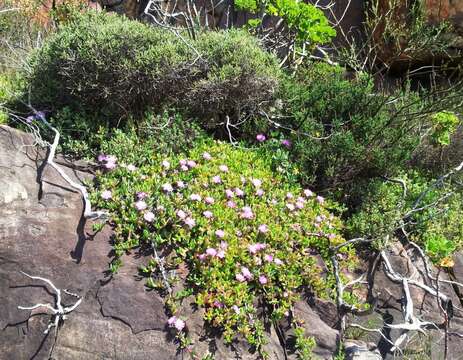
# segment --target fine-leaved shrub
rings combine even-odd
[[[150,26],[115,15],[89,12],[83,14],[77,14],[54,34],[45,43],[30,59],[29,84],[34,105],[41,108],[57,109],[68,106],[88,112],[96,112],[109,119],[114,126],[131,115],[138,117],[149,108],[161,109],[167,106],[174,106],[190,114],[201,116],[205,121],[225,115],[232,116],[254,110],[257,104],[270,100],[277,83],[279,71],[276,60],[260,48],[256,40],[252,39],[246,32],[237,30],[199,34],[197,40],[187,39],[164,28]]]

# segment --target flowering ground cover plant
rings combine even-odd
[[[189,324],[177,310],[174,299],[179,299],[183,296],[194,295],[197,305],[205,309],[204,320],[224,331],[224,339],[229,343],[240,333],[260,352],[265,341],[261,319],[263,311],[271,321],[277,321],[290,314],[292,306],[302,291],[308,290],[320,297],[334,297],[334,281],[329,260],[329,247],[345,242],[340,234],[341,221],[327,210],[331,203],[309,190],[284,180],[282,176],[271,171],[269,161],[258,152],[204,139],[187,156],[163,158],[154,155],[148,160],[140,159],[141,163],[127,164],[112,154],[101,155],[99,159],[103,169],[97,178],[97,184],[92,195],[98,207],[109,211],[116,238],[114,245],[116,257],[134,248],[154,245],[156,249],[170,253],[164,266],[169,270],[183,264],[188,270],[186,291],[166,298],[170,311],[169,326],[176,329],[180,336],[184,336]],[[153,259],[141,271],[148,277],[147,286],[167,289],[160,273],[159,261]],[[355,260],[351,250],[344,248],[344,252],[338,255],[341,267],[352,265]]]

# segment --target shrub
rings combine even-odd
[[[193,294],[197,304],[205,309],[204,319],[213,326],[223,329],[225,341],[230,342],[239,334],[245,336],[251,345],[261,351],[264,342],[263,325],[260,316],[261,310],[275,321],[285,316],[304,289],[309,289],[319,296],[328,297],[333,295],[334,283],[333,274],[323,272],[320,261],[329,259],[329,246],[344,242],[339,232],[341,221],[328,212],[331,203],[307,190],[303,191],[296,183],[284,182],[282,177],[270,171],[268,161],[257,152],[235,148],[219,142],[205,141],[194,148],[187,157],[163,157],[155,153],[143,156],[146,160],[145,165],[129,166],[122,150],[118,155],[123,158],[106,157],[102,159],[111,170],[99,174],[97,187],[92,196],[98,207],[109,211],[115,234],[115,254],[120,257],[125,251],[140,247],[142,252],[153,243],[160,253],[167,254],[166,271],[180,267],[188,269],[186,291],[174,295],[166,300],[174,319],[181,319],[174,300]],[[140,271],[148,277],[147,286],[167,290],[160,274],[159,261],[153,259]],[[346,248],[339,260],[344,268],[354,260],[352,253]],[[107,149],[112,150],[127,147],[119,138],[108,143]],[[300,351],[308,352],[311,342],[299,341]]]
[[[292,158],[301,170],[304,182],[316,184],[318,188],[341,188],[355,180],[390,174],[403,167],[420,140],[420,129],[425,120],[422,114],[423,105],[418,94],[405,90],[392,96],[384,93],[375,93],[373,78],[366,73],[357,73],[349,80],[344,69],[324,64],[313,64],[312,66],[300,69],[293,77],[289,77],[282,85],[281,97],[284,103],[281,119],[281,123],[292,130],[289,134],[293,143]]]
[[[399,232],[400,224],[405,223],[404,228],[408,235],[408,240],[412,240],[423,247],[432,260],[438,263],[456,251],[463,248],[463,227],[461,221],[463,214],[463,195],[458,178],[438,182],[417,172],[413,171],[400,176],[406,186],[405,198],[402,185],[396,182],[377,180],[371,182],[365,191],[366,195],[364,202],[350,220],[347,227],[351,237],[362,236],[383,238],[388,235],[401,238],[405,235]]]
[[[166,29],[153,27],[118,16],[101,13],[88,12],[84,14],[78,14],[45,42],[42,48],[30,58],[29,85],[33,92],[33,100],[36,106],[58,109],[68,105],[87,111],[97,111],[110,120],[114,126],[132,114],[137,118],[148,108],[159,109],[173,105],[189,113],[202,115],[207,121],[221,111],[232,116],[243,111],[252,110],[256,104],[270,99],[278,77],[278,68],[274,59],[262,51],[256,41],[244,32],[236,30],[201,34],[197,41],[187,40]]]

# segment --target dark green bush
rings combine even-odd
[[[387,94],[375,93],[373,79],[367,74],[359,73],[348,80],[344,69],[323,64],[315,64],[309,67],[300,69],[294,77],[289,77],[283,82],[281,96],[284,101],[282,123],[293,130],[290,134],[293,142],[292,159],[297,163],[305,182],[316,183],[318,188],[330,188],[339,187],[361,178],[369,178],[392,173],[404,165],[419,142],[420,134],[418,130],[423,120],[420,116],[412,115],[421,112],[422,103],[417,95],[409,91],[402,92],[395,98]]]
[[[239,112],[252,110],[257,104],[270,99],[276,84],[279,72],[275,59],[260,48],[257,42],[244,32],[236,30],[201,34],[196,41],[183,38],[166,29],[153,27],[115,15],[89,12],[84,14],[78,14],[46,42],[30,59],[29,85],[32,91],[34,106],[56,109],[68,106],[90,112],[97,112],[108,118],[116,125],[130,115],[139,116],[148,108],[160,109],[170,105],[180,108],[193,115],[199,115],[207,120],[219,114],[234,115]]]

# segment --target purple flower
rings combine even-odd
[[[184,321],[180,319],[176,319],[174,325],[174,326],[178,331],[182,331],[183,330],[185,326],[185,322]]]
[[[35,120],[35,117],[33,116],[29,116],[26,118],[26,122],[30,124],[31,123]]]
[[[268,226],[265,224],[261,224],[260,226],[259,224],[258,231],[261,233],[267,233],[268,231]]]
[[[317,196],[316,199],[319,204],[323,204],[325,200],[322,196]]]
[[[227,198],[231,198],[235,196],[234,192],[230,189],[226,189],[225,192]]]
[[[240,313],[240,310],[238,306],[237,305],[233,305],[232,308],[235,313],[238,314]]]
[[[225,251],[223,250],[219,250],[217,253],[217,257],[221,259],[223,259],[225,256]]]
[[[162,185],[162,190],[167,193],[169,193],[173,191],[173,188],[171,184],[167,183],[166,183]]]
[[[288,192],[286,195],[286,198],[289,199],[293,199],[294,197],[292,193]]]
[[[135,203],[135,205],[136,209],[140,211],[145,210],[147,207],[147,205],[145,201],[141,200],[140,200]]]
[[[287,203],[286,206],[288,210],[293,211],[295,210],[295,206],[293,204],[289,203]]]
[[[313,196],[314,194],[311,190],[307,189],[306,189],[303,191],[305,196],[308,198]]]
[[[206,254],[211,257],[215,257],[217,254],[217,250],[213,248],[210,248],[206,249]]]
[[[285,139],[281,141],[281,144],[287,148],[291,148],[292,144],[290,140],[286,139]]]
[[[144,217],[145,221],[149,222],[153,222],[155,218],[154,212],[153,214],[151,211],[149,211],[145,213],[143,217]]]
[[[179,159],[179,165],[182,166],[186,166],[187,165],[187,161],[185,159],[181,159],[180,161]]]
[[[266,140],[266,136],[263,134],[259,134],[256,136],[256,140],[259,142],[264,142]]]
[[[185,172],[189,170],[188,166],[186,165],[181,165],[180,169]]]
[[[244,196],[244,192],[240,189],[239,188],[235,188],[235,192],[236,196],[240,197]]]
[[[245,279],[248,280],[252,280],[253,276],[249,269],[248,268],[243,266],[241,269],[241,272]]]
[[[204,199],[205,203],[209,205],[214,204],[215,201],[214,198],[207,196],[209,197],[207,197]]]
[[[224,241],[221,241],[220,246],[221,249],[226,250],[228,247],[228,243]]]
[[[229,169],[228,168],[226,165],[220,165],[219,168],[220,171],[224,172],[228,172]]]
[[[199,253],[198,258],[200,261],[205,261],[206,257],[206,254],[200,254]]]
[[[105,168],[109,170],[115,169],[117,166],[116,162],[114,161],[107,161],[104,165]]]
[[[267,254],[264,256],[264,260],[268,262],[272,262],[273,260],[273,256],[269,254]]]
[[[97,158],[98,162],[103,162],[107,161],[107,156],[104,154],[99,154]]]
[[[141,200],[145,199],[148,195],[146,192],[137,192],[136,195],[137,200]]]
[[[176,213],[177,217],[178,217],[183,220],[184,219],[186,218],[187,214],[182,210],[178,210]]]
[[[245,282],[246,280],[246,279],[243,274],[239,273],[238,272],[235,277],[237,281],[241,282]]]
[[[173,316],[169,318],[167,322],[167,324],[170,326],[172,326],[176,323],[174,322],[178,319],[174,316]]]
[[[177,180],[176,185],[179,189],[182,189],[186,187],[185,183],[182,181],[178,181]]]
[[[45,114],[43,111],[39,111],[35,112],[35,117],[39,119],[44,120],[46,119]]]
[[[213,306],[218,308],[222,308],[224,307],[223,303],[219,302],[221,301],[215,300],[214,299]]]
[[[254,215],[251,209],[251,208],[246,206],[242,208],[242,213],[241,211],[240,217],[244,219],[253,219],[254,217]]]
[[[189,198],[192,201],[201,201],[202,198],[201,197],[199,194],[191,194]]]
[[[282,265],[283,264],[282,260],[281,260],[277,258],[275,258],[274,261],[275,264],[278,265]]]
[[[110,190],[106,190],[101,193],[101,198],[105,200],[108,200],[112,198],[112,192]]]
[[[187,166],[191,168],[193,168],[197,166],[196,162],[192,160],[188,160],[187,162]]]
[[[212,178],[212,182],[215,184],[220,184],[222,182],[220,176],[217,175]]]
[[[236,203],[234,201],[230,200],[228,201],[227,201],[226,205],[228,206],[226,207],[232,208],[236,208]]]
[[[253,179],[255,178],[251,179],[251,183],[257,188],[260,188],[262,184],[262,181],[259,179]]]
[[[263,196],[264,192],[262,189],[257,189],[256,194],[256,196],[260,197]]]
[[[204,152],[202,156],[203,156],[203,159],[207,160],[211,160],[212,158],[212,157],[208,152]]]
[[[215,234],[218,238],[223,239],[225,235],[225,232],[223,230],[219,229],[220,230],[216,230],[215,233]]]
[[[170,167],[170,162],[166,160],[163,160],[161,164],[162,164],[162,165],[165,169],[169,169]]]
[[[190,217],[187,217],[184,221],[184,222],[191,230],[196,224],[196,223],[194,219]]]
[[[266,276],[262,275],[260,276],[259,277],[259,283],[263,285],[267,284],[268,280],[267,280]]]
[[[333,233],[329,233],[331,234],[327,234],[329,235],[327,236],[329,240],[331,240],[335,239],[336,235]]]
[[[208,219],[212,218],[213,217],[213,213],[210,211],[204,211],[203,214],[203,216],[207,218]]]
[[[256,254],[257,252],[262,250],[266,248],[266,244],[260,243],[255,243],[257,244],[252,244],[248,246],[249,252],[252,254]]]
[[[297,209],[303,209],[304,207],[304,203],[302,202],[297,201],[295,205]]]

